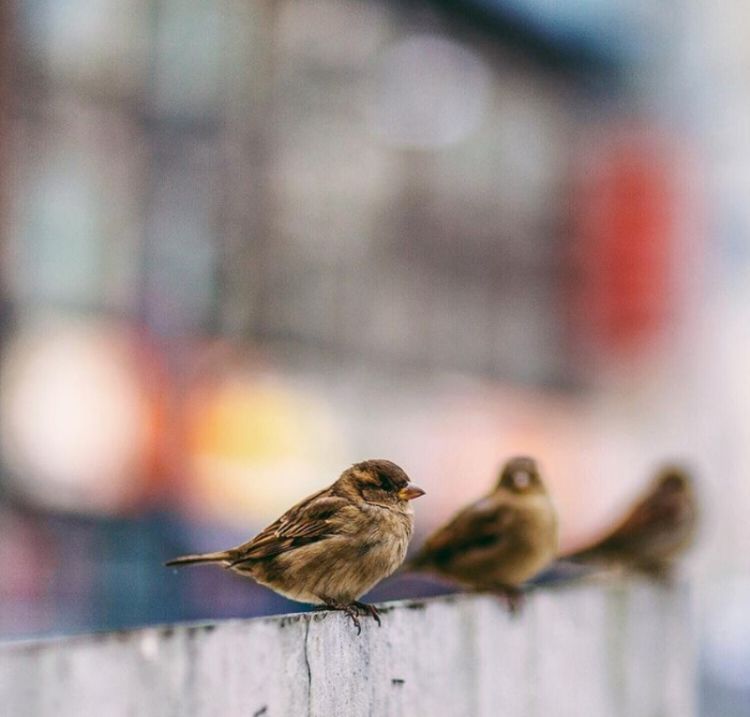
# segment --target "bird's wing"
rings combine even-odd
[[[614,530],[592,546],[578,552],[570,557],[574,560],[585,561],[591,559],[596,559],[603,555],[637,551],[644,545],[649,545],[653,538],[662,535],[667,531],[676,529],[679,525],[691,519],[692,511],[690,498],[686,494],[662,490],[653,493],[637,504],[618,526]]]
[[[301,502],[293,507],[251,540],[231,551],[232,555],[231,567],[247,561],[270,557],[319,541],[341,532],[342,524],[350,518],[353,512],[358,510],[347,498],[330,493],[327,488]]]
[[[686,503],[684,494],[662,493],[657,492],[636,506],[613,533],[602,541],[602,545],[613,546],[626,542],[643,538],[653,532],[663,530],[667,527],[675,525],[681,521],[685,512]]]
[[[439,565],[449,563],[456,557],[472,549],[496,547],[507,541],[509,532],[516,521],[516,512],[510,507],[488,497],[458,513],[450,522],[430,536],[412,562],[413,566]]]

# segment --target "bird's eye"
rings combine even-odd
[[[526,488],[530,485],[531,481],[531,477],[528,471],[516,471],[513,475],[513,482],[516,487],[521,489]]]
[[[380,472],[377,476],[379,482],[378,487],[387,492],[396,492],[403,486],[399,485],[400,481],[395,480],[390,474]]]

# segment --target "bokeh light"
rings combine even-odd
[[[13,481],[13,488],[37,504],[52,508],[77,511],[115,512],[131,505],[145,486],[154,420],[131,347],[116,326],[94,322],[50,321],[33,327],[16,337],[5,356],[0,377],[3,457]]]
[[[204,520],[211,517],[227,521],[247,530],[249,524],[269,522],[302,497],[319,489],[342,469],[345,455],[341,426],[326,403],[312,393],[295,389],[280,377],[261,372],[235,370],[189,392],[187,415],[188,429],[187,444],[190,482],[188,500],[193,512]]]
[[[484,118],[491,91],[491,79],[489,71],[479,55],[471,49],[445,37],[426,35],[416,35],[405,38],[384,51],[379,62],[375,79],[375,91],[370,112],[373,129],[388,144],[401,148],[435,149],[459,142],[477,130]]]

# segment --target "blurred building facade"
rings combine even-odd
[[[166,2],[134,2],[117,10],[101,1],[81,21],[79,11],[45,2],[19,10],[13,133],[19,147],[8,282],[18,312],[65,308],[127,316],[166,340],[207,333],[288,342],[366,360],[480,372],[534,382],[563,381],[571,372],[565,348],[568,180],[582,85],[567,68],[541,66],[535,49],[506,48],[491,31],[462,23],[431,7],[372,3],[208,3],[197,10]],[[335,28],[347,31],[334,48],[330,40]]]

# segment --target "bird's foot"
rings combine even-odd
[[[649,563],[640,565],[637,569],[642,575],[651,580],[659,586],[667,589],[674,586],[676,582],[674,571],[670,565],[659,563]]]
[[[519,615],[525,603],[525,597],[523,591],[517,587],[513,586],[507,586],[497,590],[496,594],[506,606],[511,615]]]
[[[324,609],[339,611],[344,612],[351,620],[357,631],[357,635],[361,635],[361,625],[359,619],[359,610],[356,603],[342,603],[332,600],[325,600]]]
[[[332,600],[325,600],[323,605],[318,609],[324,609],[340,611],[345,613],[350,619],[357,630],[357,635],[361,634],[361,624],[358,617],[368,615],[374,618],[378,625],[382,624],[379,615],[375,606],[357,601],[349,603],[343,603]]]
[[[362,602],[356,601],[352,604],[359,610],[360,610],[362,615],[366,615],[369,614],[376,622],[378,626],[381,626],[381,621],[378,609],[373,605],[364,603]]]

